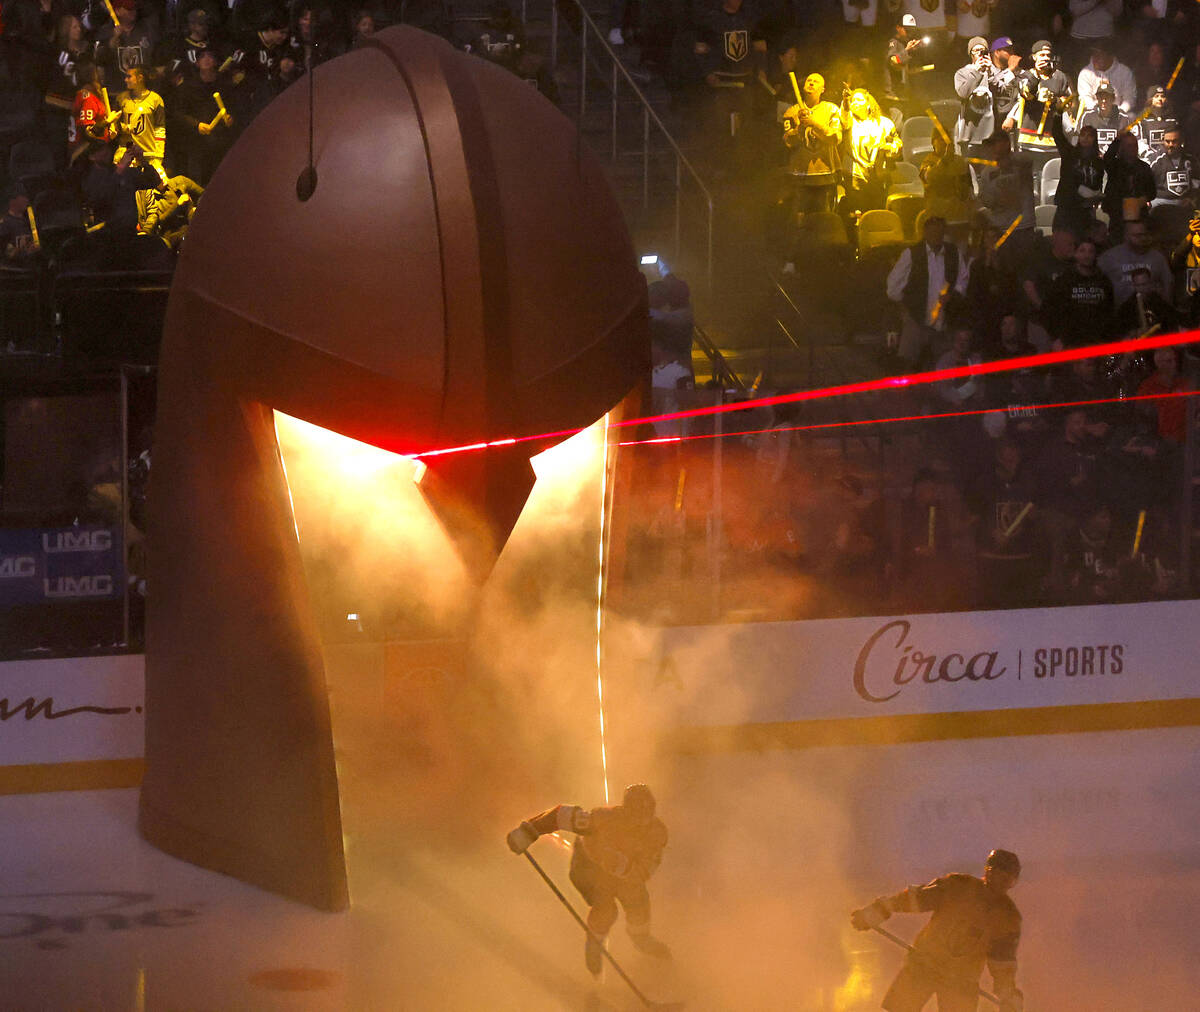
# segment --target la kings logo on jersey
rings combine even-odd
[[[1109,128],[1096,128],[1098,150],[1105,151],[1115,138],[1117,130]]]
[[[1165,175],[1165,182],[1167,190],[1175,196],[1182,196],[1188,193],[1190,171],[1186,162],[1183,167],[1177,170],[1168,170]]]
[[[748,31],[744,29],[732,30],[724,32],[724,51],[727,58],[734,62],[739,62],[747,56],[749,49]]]

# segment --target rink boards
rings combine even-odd
[[[943,614],[633,630],[605,645],[612,679],[652,709],[668,750],[700,750],[894,742],[1129,729],[1200,724],[1200,697],[1194,678],[1200,646],[1196,601]]]

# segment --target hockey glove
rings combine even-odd
[[[877,900],[871,904],[851,912],[851,922],[854,928],[861,931],[865,931],[879,926],[890,917],[890,912],[881,900]]]
[[[534,826],[528,821],[524,821],[508,834],[506,840],[509,847],[514,854],[523,854],[540,835]]]
[[[1011,990],[1000,992],[996,995],[1000,998],[1000,1008],[1001,1012],[1023,1012],[1024,1006],[1023,994],[1018,988],[1012,988]]]

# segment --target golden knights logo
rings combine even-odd
[[[743,29],[724,32],[724,49],[725,55],[730,61],[739,62],[747,56],[749,49],[748,30]]]

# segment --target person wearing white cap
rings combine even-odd
[[[923,43],[922,37],[915,32],[916,23],[912,14],[904,14],[896,26],[893,38],[889,40],[886,57],[885,81],[887,95],[906,100],[908,96],[908,68],[918,49]]]

